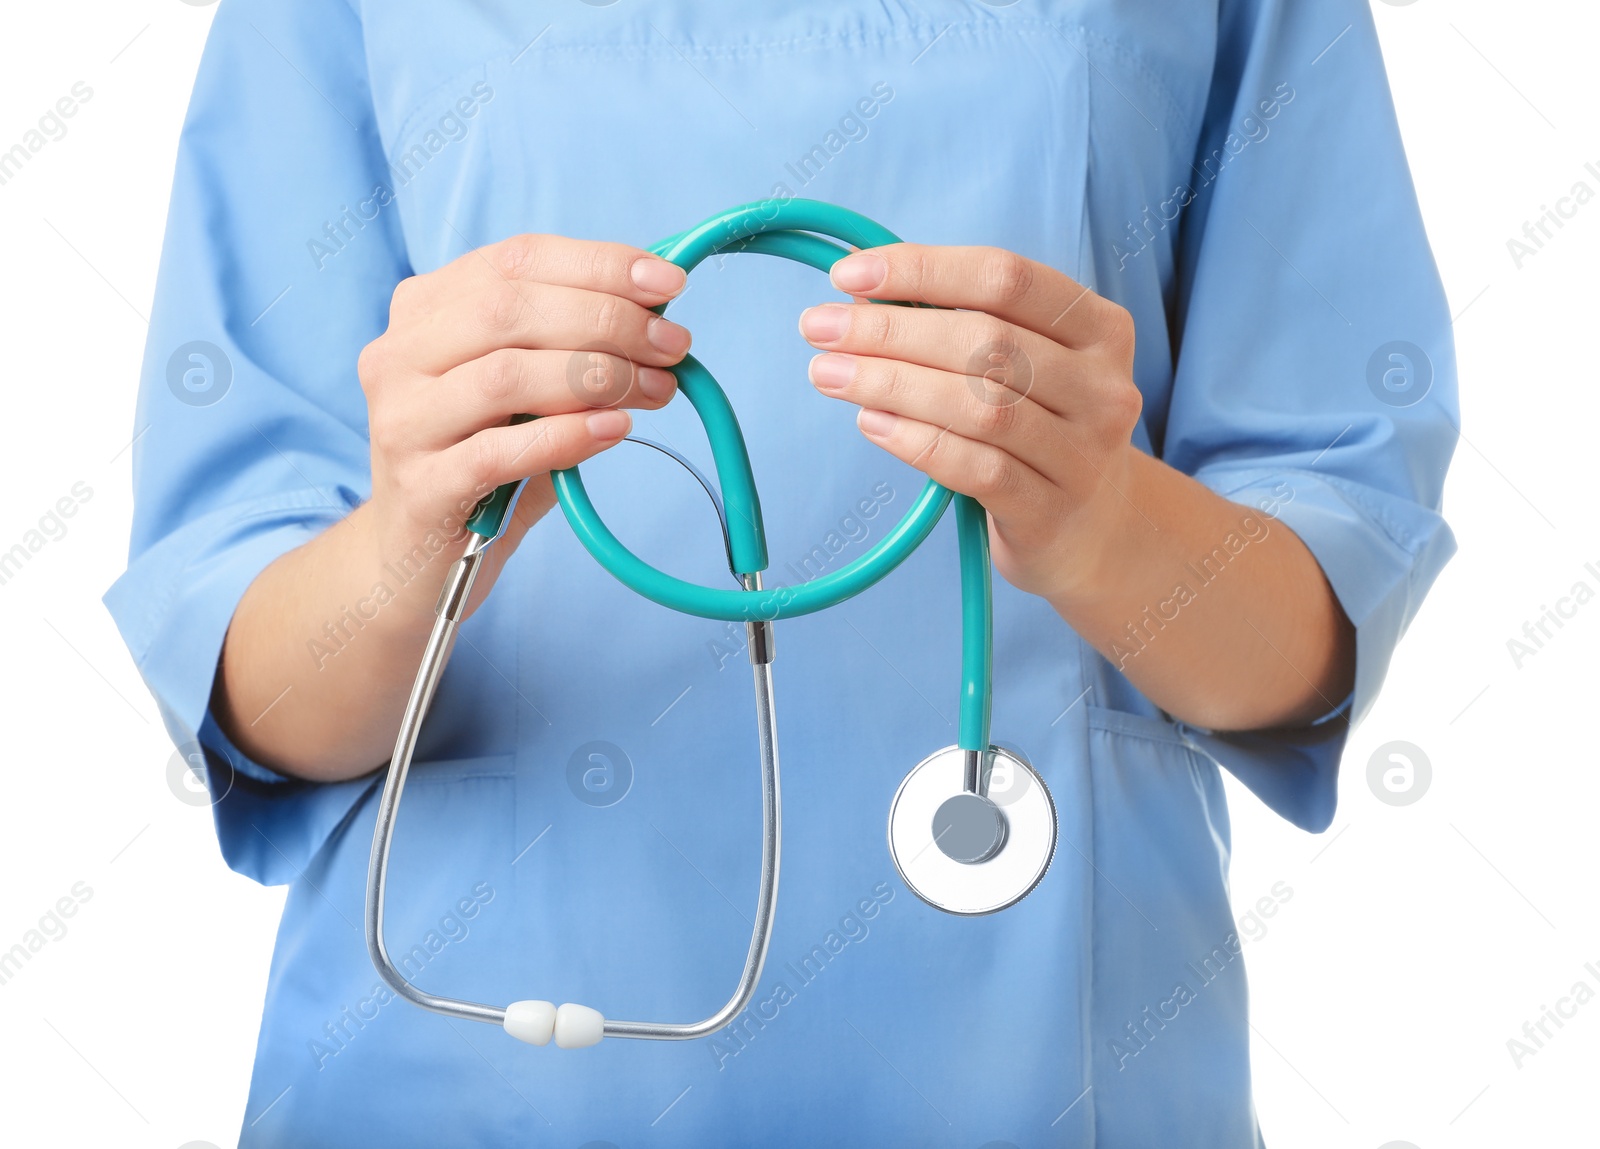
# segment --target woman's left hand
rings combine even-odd
[[[1103,540],[1116,539],[1119,519],[1135,511],[1124,494],[1133,449],[1130,440],[1143,404],[1132,374],[1134,331],[1130,313],[1047,266],[997,248],[895,244],[853,254],[833,265],[831,281],[858,301],[812,307],[800,316],[801,333],[824,353],[811,360],[810,379],[822,393],[861,406],[857,425],[870,440],[954,491],[974,497],[989,511],[994,566],[1016,587],[1056,601],[1092,585]],[[936,310],[867,302],[868,298],[933,304]]]

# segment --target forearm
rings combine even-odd
[[[1157,705],[1173,716],[1214,730],[1243,730],[1303,724],[1333,709],[1350,692],[1354,674],[1354,631],[1311,552],[1280,520],[1220,497],[1200,483],[1130,446],[1119,493],[1103,502],[1102,544],[1093,567],[1077,577],[1071,589],[1048,596],[1060,615]]]
[[[222,729],[246,755],[272,768],[314,780],[340,780],[358,776],[380,766],[389,755],[411,683],[432,622],[432,607],[447,569],[462,548],[454,543],[429,556],[425,545],[407,555],[385,555],[377,541],[369,502],[316,538],[273,562],[248,588],[235,611],[224,646],[212,697],[213,712]]]

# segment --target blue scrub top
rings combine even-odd
[[[1438,511],[1456,420],[1451,322],[1407,170],[1371,17],[1361,0],[1051,0],[754,6],[722,0],[573,4],[222,0],[182,136],[138,409],[132,561],[106,600],[177,742],[206,746],[222,855],[241,874],[290,887],[270,975],[241,1145],[487,1145],[1256,1146],[1241,943],[1228,898],[1229,825],[1219,766],[1308,831],[1328,826],[1348,723],[1370,707],[1396,642],[1455,544]],[[837,201],[925,244],[996,244],[1052,265],[1130,309],[1137,323],[1138,445],[1306,541],[1359,632],[1355,694],[1329,720],[1299,731],[1224,737],[1168,720],[1041,601],[996,580],[994,735],[1037,765],[1060,807],[1060,845],[1050,873],[1020,906],[980,920],[942,915],[899,883],[884,845],[888,802],[907,768],[956,737],[960,637],[957,557],[951,516],[905,567],[844,607],[777,626],[785,848],[776,932],[756,1000],[727,1032],[676,1045],[612,1040],[582,1052],[526,1047],[492,1027],[443,1020],[395,998],[369,966],[359,923],[379,775],[321,786],[285,778],[238,754],[207,712],[217,653],[240,594],[268,563],[345,515],[370,493],[368,429],[355,358],[384,328],[395,283],[519,231],[651,244],[731,205],[776,195]],[[458,645],[423,737],[394,847],[388,942],[424,988],[481,1001],[576,1000],[616,1017],[677,1021],[705,1017],[731,993],[747,943],[759,865],[758,767],[742,627],[671,614],[629,593],[595,565],[557,512],[534,527]],[[852,409],[813,393],[796,313],[835,295],[814,270],[750,254],[707,263],[674,311],[729,392],[747,433],[770,529],[772,586],[811,578],[857,557],[904,512],[922,479],[855,432]],[[595,503],[635,551],[673,574],[729,586],[714,514],[692,479],[664,455],[624,443],[584,469]],[[693,414],[679,401],[636,427],[709,465]]]

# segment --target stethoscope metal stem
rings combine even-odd
[[[384,912],[389,859],[398,808],[421,729],[445,667],[485,552],[493,540],[473,535],[467,553],[452,566],[438,600],[437,613],[402,720],[378,808],[368,875],[365,921],[368,952],[382,979],[407,1001],[444,1016],[501,1025],[514,1035],[543,1044],[551,1033],[528,1039],[519,1026],[507,1023],[508,1008],[549,1004],[522,1002],[507,1008],[433,995],[412,984],[390,959],[384,938]],[[772,623],[764,621],[747,623],[755,696],[762,790],[762,852],[757,906],[749,947],[735,992],[721,1009],[701,1021],[683,1024],[606,1020],[582,1045],[603,1036],[656,1040],[686,1040],[706,1036],[724,1027],[750,1004],[763,971],[775,915],[781,850],[781,798],[772,665]],[[746,590],[761,590],[760,574],[741,575]],[[554,1031],[557,1044],[564,1044],[559,1021]]]
[[[473,534],[467,553],[452,566],[438,600],[436,617],[406,706],[379,805],[369,868],[365,914],[365,931],[369,954],[382,979],[399,995],[421,1007],[451,1017],[502,1025],[506,1012],[502,1008],[432,995],[412,984],[389,958],[384,937],[384,911],[389,861],[395,818],[420,731],[453,647],[456,633],[490,540]]]
[[[758,628],[766,632],[763,639],[752,632],[750,645],[762,774],[763,842],[758,900],[749,949],[736,991],[723,1008],[702,1021],[685,1025],[632,1022],[606,1020],[604,1027],[605,1035],[656,1040],[681,1040],[703,1037],[722,1029],[748,1006],[759,983],[770,943],[772,924],[775,917],[781,850],[781,802],[774,694],[771,661],[771,622],[748,623],[753,632]],[[760,574],[741,576],[748,589],[760,589]]]
[[[993,763],[993,751],[965,749],[963,753],[963,788],[965,792],[987,798]]]

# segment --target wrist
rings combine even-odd
[[[1061,544],[1068,557],[1058,565],[1057,574],[1044,596],[1063,616],[1081,610],[1110,596],[1117,588],[1125,585],[1140,545],[1155,528],[1142,509],[1145,495],[1144,468],[1154,460],[1127,443],[1100,468],[1101,482],[1096,493],[1068,518]]]
[[[426,635],[433,622],[437,597],[451,565],[464,548],[464,530],[458,522],[453,533],[441,526],[430,526],[387,514],[385,505],[373,498],[345,518],[346,542],[332,558],[354,576],[344,580],[361,590],[368,611],[378,607],[395,619],[382,629],[400,643],[407,643],[418,634]]]

